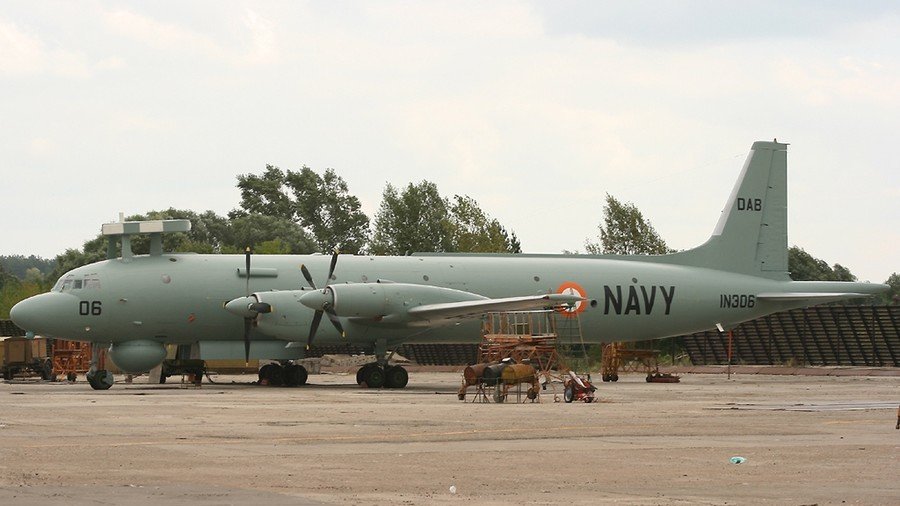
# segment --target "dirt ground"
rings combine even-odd
[[[551,392],[544,393],[541,404],[478,404],[456,400],[459,373],[414,372],[405,390],[364,390],[356,386],[352,374],[311,375],[309,386],[289,389],[230,383],[251,381],[249,376],[228,376],[196,389],[175,384],[150,385],[140,377],[131,385],[118,383],[108,392],[94,392],[82,378],[76,383],[0,383],[0,504],[51,505],[90,504],[371,504],[392,503],[415,504],[900,504],[900,430],[895,430],[900,399],[900,377],[822,377],[694,374],[683,376],[680,384],[647,384],[641,375],[623,376],[617,384],[599,383],[600,403],[555,403]],[[735,455],[747,459],[743,464],[730,463]]]

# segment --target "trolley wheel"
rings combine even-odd
[[[74,372],[68,372],[66,376],[67,381],[74,383],[77,379],[77,374]]]
[[[569,403],[573,402],[575,395],[574,389],[572,386],[568,386],[565,388],[564,395],[564,402]]]

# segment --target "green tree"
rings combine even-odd
[[[788,252],[788,261],[791,280],[800,281],[857,281],[856,276],[851,273],[849,269],[839,264],[835,264],[832,268],[825,261],[812,256],[803,249],[797,246],[791,246]]]
[[[231,212],[230,217],[235,218],[253,214],[262,214],[296,221],[310,233],[320,251],[329,251],[335,247],[354,253],[360,251],[368,240],[369,219],[361,210],[360,199],[350,194],[347,183],[331,169],[327,169],[321,176],[305,165],[298,171],[285,171],[268,164],[266,170],[262,175],[247,174],[238,176],[238,187],[241,191],[241,208]]]
[[[52,259],[45,259],[32,255],[26,257],[22,255],[11,255],[9,256],[0,256],[0,266],[3,266],[9,274],[11,274],[21,280],[25,278],[26,272],[31,268],[37,268],[42,274],[48,274],[54,267]]]
[[[296,211],[300,224],[310,231],[320,250],[324,252],[336,247],[346,252],[355,253],[361,251],[368,241],[369,218],[361,211],[361,204],[358,198],[350,194],[347,183],[331,169],[327,169],[322,177],[305,166],[298,172],[288,172],[286,181],[293,191],[297,204]]]
[[[602,224],[598,225],[600,233],[600,243],[593,242],[588,239],[585,243],[585,248],[589,254],[614,254],[623,255],[646,254],[664,254],[672,252],[650,223],[633,203],[623,203],[607,193]]]
[[[267,164],[266,169],[262,175],[249,174],[237,175],[238,182],[237,186],[241,192],[241,209],[230,212],[232,218],[248,214],[260,214],[278,217],[291,220],[295,219],[295,204],[290,195],[290,189],[287,185],[286,180],[287,174],[278,167]]]
[[[374,221],[374,231],[369,252],[380,255],[402,255],[414,252],[444,252],[453,250],[453,229],[447,200],[441,196],[435,184],[428,181],[423,181],[417,184],[410,183],[400,193],[392,184],[387,184],[383,192],[382,201]]]
[[[890,290],[880,296],[880,303],[887,305],[900,305],[900,273],[893,272],[884,283],[890,286]]]
[[[257,254],[274,253],[305,254],[315,252],[317,247],[314,241],[302,227],[291,219],[261,214],[248,214],[231,220],[232,238],[230,248],[223,249],[222,253],[229,252],[243,252],[246,246],[250,246]],[[270,243],[277,240],[280,244],[276,251],[272,250],[273,245],[263,246],[264,243]]]
[[[465,252],[506,253],[521,253],[521,246],[514,232],[508,232],[497,219],[491,217],[481,209],[477,202],[472,197],[455,195],[450,207],[453,230],[453,243],[454,251]]]

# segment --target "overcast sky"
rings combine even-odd
[[[53,256],[94,236],[121,211],[130,214],[171,207],[225,213],[239,204],[235,175],[262,171],[268,162],[284,168],[336,169],[372,217],[386,182],[399,186],[425,179],[435,182],[444,195],[468,194],[518,235],[526,252],[584,251],[584,239],[596,236],[606,192],[638,206],[672,248],[685,249],[702,243],[711,233],[753,140],[788,141],[789,241],[830,263],[840,262],[864,280],[881,282],[900,267],[900,36],[900,11],[895,2],[761,1],[594,2],[200,2],[6,1],[0,4],[0,171],[4,191],[0,219],[0,254]]]

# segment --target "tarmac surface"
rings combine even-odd
[[[82,378],[76,383],[0,382],[0,505],[139,504],[476,504],[900,504],[900,430],[895,429],[900,401],[900,376],[771,376],[759,374],[687,374],[676,384],[649,384],[640,374],[623,375],[617,384],[597,382],[600,403],[557,403],[551,390],[541,396],[542,403],[504,404],[460,402],[455,395],[462,375],[448,372],[412,372],[409,386],[402,390],[368,390],[359,388],[350,374],[311,375],[309,386],[294,388],[253,386],[250,376],[219,377],[199,388],[175,384],[149,385],[144,377],[102,392],[93,391]],[[731,457],[743,457],[745,462],[733,465]]]

